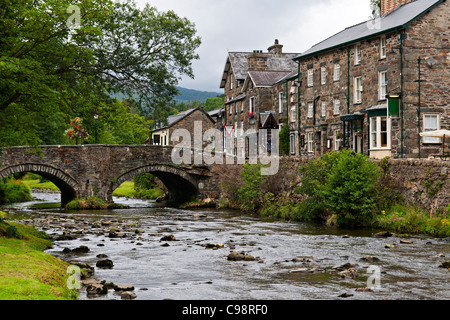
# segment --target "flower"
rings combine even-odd
[[[381,213],[384,215],[386,215],[386,212],[383,210]]]

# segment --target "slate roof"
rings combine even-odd
[[[172,115],[168,117],[167,122],[168,120],[168,125],[166,126],[162,126],[158,128],[155,128],[152,132],[160,131],[169,128],[180,121],[187,117],[191,114],[195,112],[197,110],[199,110],[205,113],[211,120],[211,121],[216,122],[211,118],[210,114],[207,113],[200,107],[196,108],[190,109],[189,110],[183,111],[176,115]]]
[[[292,73],[291,71],[249,71],[248,73],[251,79],[256,87],[270,87],[281,79],[284,78]]]
[[[248,73],[248,56],[253,52],[229,52],[227,60],[221,82],[220,88],[224,88],[228,72],[232,69],[237,80],[246,80]],[[264,53],[267,57],[267,69],[270,71],[288,71],[297,70],[297,65],[292,59],[300,54],[296,53],[283,53],[281,57],[271,53]]]
[[[369,38],[397,30],[406,28],[409,24],[430,10],[437,5],[445,1],[446,0],[417,0],[406,4],[402,5],[377,20],[370,20],[348,28],[315,45],[294,59],[295,60],[324,52]]]

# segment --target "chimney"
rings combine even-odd
[[[381,0],[381,14],[382,16],[387,14],[389,13],[401,5],[409,3],[414,1],[416,0]]]
[[[250,54],[248,58],[248,70],[251,71],[263,71],[267,69],[267,54],[263,53],[263,51],[261,50],[255,50]]]
[[[268,52],[271,54],[273,54],[277,57],[281,57],[282,55],[282,51],[283,45],[279,44],[279,43],[278,39],[275,39],[275,41],[274,45],[273,45],[268,48]]]

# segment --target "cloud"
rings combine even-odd
[[[193,62],[195,79],[184,78],[179,84],[184,87],[204,91],[212,91],[221,92],[219,86],[228,51],[241,51],[266,50],[277,38],[284,46],[283,51],[297,53],[303,52],[312,46],[345,28],[369,19],[371,13],[370,0],[286,0],[280,1],[268,0],[136,0],[139,6],[143,6],[147,3],[161,11],[173,10],[180,16],[185,17],[196,24],[198,34],[202,39],[202,44],[198,51],[201,59]]]

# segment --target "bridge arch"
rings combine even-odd
[[[78,181],[68,174],[61,170],[57,168],[50,165],[31,163],[25,163],[23,164],[13,165],[3,168],[0,172],[0,180],[16,173],[29,172],[38,174],[54,183],[61,191],[61,203],[62,207],[63,207],[72,200],[77,197],[77,192],[79,185]]]
[[[187,201],[198,194],[199,190],[199,183],[196,178],[180,168],[164,165],[146,165],[130,170],[123,174],[115,180],[111,193],[121,185],[122,183],[131,179],[138,175],[146,173],[150,173],[161,180],[167,188],[169,192],[170,201],[181,202]]]

